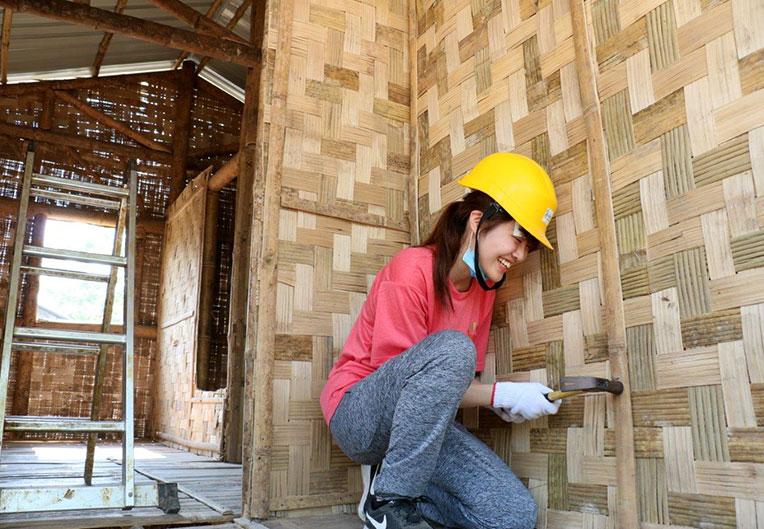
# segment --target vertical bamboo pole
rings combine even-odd
[[[187,164],[188,145],[191,126],[191,111],[193,100],[193,84],[195,73],[195,64],[191,61],[184,62],[181,76],[178,80],[178,96],[176,100],[176,109],[173,138],[172,167],[172,176],[168,206],[174,202],[183,190],[185,184]]]
[[[211,346],[212,313],[217,277],[217,225],[219,205],[219,193],[207,189],[206,198],[203,246],[199,309],[199,325],[197,337],[196,384],[199,389],[208,390],[218,389],[210,386],[209,373],[209,357]]]
[[[286,122],[286,105],[288,89],[292,30],[293,0],[280,0],[278,10],[277,43],[271,97],[268,151],[266,172],[262,173],[262,158],[258,158],[257,171],[264,179],[264,193],[260,202],[258,195],[257,174],[255,185],[255,204],[262,204],[262,209],[255,207],[255,216],[262,215],[262,239],[254,242],[250,262],[257,267],[257,297],[250,297],[250,311],[257,311],[255,350],[254,425],[251,455],[251,495],[249,499],[247,513],[256,518],[268,518],[270,502],[270,482],[273,424],[273,376],[275,333],[275,319],[279,214]]]
[[[227,372],[227,390],[224,411],[224,424],[223,457],[226,462],[244,462],[243,445],[251,442],[251,430],[248,420],[246,425],[242,424],[244,417],[251,417],[251,401],[245,398],[245,373],[252,373],[252,366],[247,364],[250,357],[245,354],[250,268],[249,258],[251,250],[254,171],[257,145],[256,140],[263,135],[264,127],[259,124],[265,120],[259,118],[266,86],[261,82],[267,64],[264,51],[268,45],[265,37],[266,1],[258,1],[253,4],[251,13],[250,36],[251,45],[263,50],[261,66],[248,69],[245,93],[245,103],[243,112],[238,162],[238,174],[236,182],[236,196],[229,313]],[[250,490],[249,475],[245,472],[243,478],[243,493]],[[247,502],[247,494],[243,494],[243,503]]]
[[[416,0],[409,0],[408,10],[409,48],[410,86],[410,119],[409,136],[410,176],[407,189],[409,195],[408,200],[411,241],[412,246],[420,243],[419,225],[418,194],[419,170],[419,151],[417,117],[418,88],[417,77],[417,23]]]
[[[616,417],[615,425],[618,495],[617,527],[621,529],[639,529],[633,424],[630,395],[630,386],[627,355],[624,310],[610,181],[610,171],[603,128],[601,111],[595,77],[596,68],[589,27],[584,10],[584,0],[570,0],[576,63],[586,128],[590,168],[593,180],[594,199],[601,246],[600,250],[604,288],[605,318],[611,375],[624,383],[624,392],[613,399]]]

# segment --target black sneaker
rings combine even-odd
[[[364,523],[366,520],[365,511],[370,498],[374,495],[374,481],[381,465],[375,465],[362,465],[361,468],[363,484],[363,489],[362,496],[359,503],[357,511],[359,517]]]
[[[365,529],[432,529],[432,526],[425,521],[419,513],[416,506],[416,500],[412,498],[404,498],[382,499],[375,497],[370,497],[365,510],[366,521]]]

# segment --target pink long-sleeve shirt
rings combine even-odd
[[[448,284],[454,310],[438,308],[432,275],[434,256],[433,249],[426,247],[414,247],[400,251],[377,275],[368,296],[321,393],[320,402],[327,425],[346,391],[356,383],[372,373],[386,361],[403,352],[429,335],[442,330],[458,330],[468,335],[477,347],[476,368],[479,372],[484,369],[495,291],[484,291],[474,279],[466,292],[459,292],[449,280]]]

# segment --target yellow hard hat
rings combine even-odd
[[[557,208],[557,200],[554,188],[550,178],[546,171],[532,159],[516,153],[501,152],[488,155],[475,165],[475,167],[458,181],[462,186],[484,192],[492,198],[524,229],[549,249],[554,249],[546,236],[546,229]]]

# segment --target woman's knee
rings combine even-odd
[[[495,499],[492,503],[491,514],[486,516],[484,520],[480,525],[482,529],[533,529],[536,525],[538,513],[538,506],[535,500],[528,490],[524,488],[519,490],[515,489],[510,493],[505,492],[496,494]]]
[[[476,349],[472,340],[465,334],[459,331],[453,330],[444,330],[433,334],[431,338],[439,344],[436,348],[438,358],[443,361],[443,364],[459,373],[464,373],[471,379],[474,375],[476,364]]]

